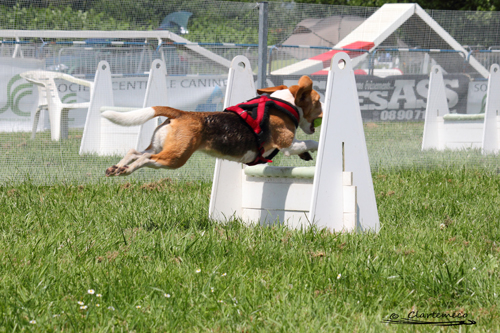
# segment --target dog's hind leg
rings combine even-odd
[[[114,175],[119,176],[125,176],[130,174],[136,170],[143,167],[160,168],[164,166],[151,159],[152,153],[143,153],[130,164],[126,164],[117,168],[114,173]]]
[[[109,176],[124,176],[129,175],[133,172],[143,167],[148,167],[157,169],[161,168],[170,169],[176,169],[183,166],[195,151],[192,147],[186,147],[170,145],[158,154],[153,154],[149,152],[138,153],[137,151],[133,152],[133,149],[117,165],[107,169],[109,170],[113,168],[109,175],[107,170],[106,173]],[[129,164],[132,160],[133,162]]]
[[[141,153],[134,149],[130,149],[122,160],[115,165],[114,165],[110,167],[106,170],[106,176],[110,176],[117,175],[123,172],[123,170],[121,169],[127,168],[127,165],[132,162],[140,158],[143,154],[149,152],[147,151]]]
[[[158,154],[154,155],[150,153],[144,153],[139,156],[133,163],[120,166],[114,166],[110,168],[116,167],[113,171],[112,175],[117,176],[125,176],[129,175],[133,172],[143,167],[148,167],[157,169],[162,168],[171,169],[175,169],[180,167],[185,164],[187,160],[192,154],[183,154],[184,158],[179,158],[174,154],[170,154],[170,157],[166,158],[164,157],[169,153],[162,152],[162,154]]]
[[[164,123],[156,128],[153,134],[150,145],[146,149],[145,151],[139,152],[134,149],[129,150],[123,159],[119,162],[106,170],[106,175],[108,176],[124,174],[126,168],[127,169],[129,164],[139,159],[145,154],[151,155],[152,153],[161,151],[161,148],[165,140],[165,138],[168,133],[170,120],[168,118]]]
[[[183,120],[176,119],[167,121],[159,128],[155,132],[151,144],[145,152],[140,153],[134,150],[130,150],[128,154],[115,166],[108,168],[106,175],[111,176],[120,175],[125,176],[130,174],[136,170],[143,167],[173,169],[182,167],[196,150],[200,147],[202,140],[200,134],[200,129],[201,125],[199,120],[190,118]],[[168,126],[171,121],[174,127]]]

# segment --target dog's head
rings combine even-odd
[[[258,89],[256,93],[261,94],[266,93],[273,97],[282,99],[294,105],[299,108],[299,112],[301,112],[301,117],[299,123],[300,128],[307,134],[313,134],[315,130],[314,125],[314,120],[318,118],[322,118],[322,104],[320,101],[320,94],[313,89],[313,81],[307,76],[303,76],[298,80],[298,85],[294,85],[290,87],[283,85],[268,88]]]

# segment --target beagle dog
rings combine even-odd
[[[267,162],[280,150],[286,155],[297,155],[306,160],[312,159],[308,152],[318,150],[318,143],[313,140],[300,141],[295,138],[296,128],[300,127],[306,134],[313,134],[315,130],[315,120],[321,121],[322,113],[322,105],[319,94],[313,88],[313,81],[307,76],[301,76],[297,85],[272,87],[256,90],[260,96],[253,100],[228,108],[223,112],[188,112],[164,106],[149,107],[124,113],[109,111],[102,112],[102,116],[114,123],[124,126],[133,126],[142,124],[155,117],[163,116],[168,118],[154,130],[151,143],[145,151],[141,152],[131,149],[121,161],[106,169],[106,176],[125,176],[142,167],[175,169],[183,166],[195,151],[201,151],[215,157],[252,165]]]

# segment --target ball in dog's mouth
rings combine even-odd
[[[312,123],[314,127],[318,127],[320,126],[322,122],[322,118],[317,118],[315,119],[314,119],[313,123]]]
[[[313,134],[315,132],[315,128],[320,126],[322,122],[322,118],[316,118],[316,120],[315,118],[311,124],[310,129]]]

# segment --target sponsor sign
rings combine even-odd
[[[35,110],[38,102],[36,90],[30,83],[20,77],[20,73],[31,70],[40,69],[44,67],[44,61],[34,59],[18,58],[0,57],[0,131],[5,132],[31,130],[31,123],[32,111]]]
[[[424,119],[427,100],[429,81],[428,75],[401,75],[382,78],[374,76],[356,75],[356,82],[363,121],[420,121]],[[469,87],[469,78],[464,74],[444,75],[444,80],[446,87],[446,95],[451,113],[467,113],[467,95]],[[300,76],[271,76],[270,80],[274,86],[282,84],[289,86],[295,84]],[[314,87],[322,96],[323,101],[326,88],[327,76],[313,76]]]
[[[469,83],[469,87],[467,101],[467,113],[477,114],[478,113],[484,113],[486,104],[486,96],[488,85],[488,80],[479,80],[477,81],[473,81]]]
[[[420,121],[424,119],[428,90],[429,79],[427,75],[401,75],[382,78],[374,76],[357,75],[356,80],[363,121]],[[38,96],[37,89],[18,75],[25,71],[44,68],[44,64],[41,60],[13,58],[0,58],[0,131],[31,131],[33,112],[37,108]],[[169,106],[189,111],[222,111],[228,75],[194,75],[192,76],[167,76],[167,91]],[[449,107],[452,113],[478,113],[483,109],[487,82],[483,81],[471,82],[466,75],[453,74],[444,76]],[[148,76],[141,75],[112,78],[115,106],[142,107]],[[57,81],[59,96],[64,103],[78,102],[87,102],[90,98],[89,88],[65,81]],[[283,84],[290,86],[296,84],[300,76],[269,76],[267,82],[268,87]],[[84,127],[87,110],[70,110],[69,119],[71,127]],[[323,96],[326,89],[327,76],[313,76],[314,88]],[[42,113],[39,128],[49,128],[48,115]]]
[[[167,90],[168,106],[188,111],[223,111],[224,96],[227,84],[227,75],[201,75],[199,76],[167,76]],[[146,91],[148,76],[127,76],[127,77],[112,78],[114,102],[115,106],[132,107],[142,108]],[[91,98],[87,87],[79,86],[75,84],[62,82],[57,84],[60,95],[76,92],[77,101],[87,101]],[[79,115],[75,115],[73,127],[83,127],[85,122],[86,112],[80,112]]]
[[[38,103],[38,89],[18,75],[25,71],[44,68],[44,61],[25,59],[0,58],[0,74],[2,79],[0,83],[0,131],[32,131],[32,118]],[[167,91],[169,106],[189,111],[222,111],[227,81],[227,75],[198,75],[194,76],[167,76]],[[112,79],[115,106],[121,106],[141,108],[145,95],[148,76],[133,76],[117,77]],[[86,102],[90,101],[90,88],[62,80],[56,80],[59,96],[63,103]],[[69,127],[84,127],[87,113],[86,109],[69,110]],[[47,112],[42,112],[39,122],[39,129],[46,129],[50,128]]]
[[[227,75],[200,75],[198,76],[167,76],[167,97],[169,102],[169,106],[188,111],[222,111],[224,99],[224,95],[227,84]],[[122,77],[113,79],[113,91],[116,106],[120,106],[141,107],[144,99],[148,76],[143,77]]]

